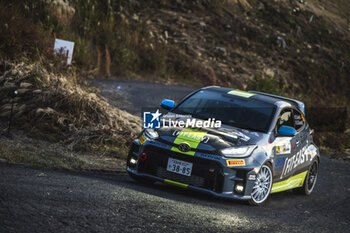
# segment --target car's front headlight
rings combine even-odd
[[[157,139],[159,136],[158,132],[152,129],[146,129],[144,132],[144,134],[147,138],[152,139]]]
[[[250,155],[254,150],[257,146],[255,145],[248,145],[250,146],[234,147],[226,148],[221,150],[225,157],[246,157]]]

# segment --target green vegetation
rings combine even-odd
[[[256,75],[248,82],[247,90],[254,90],[278,95],[282,95],[285,93],[285,89],[286,89],[285,85],[282,81],[277,79],[276,77],[272,77],[267,75],[260,77]]]

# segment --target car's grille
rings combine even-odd
[[[175,181],[211,190],[217,192],[222,192],[223,181],[224,179],[221,164],[217,162],[188,155],[186,155],[153,146],[146,146],[144,151],[147,155],[147,160],[140,163],[139,167],[139,171],[160,177],[165,179],[169,179]],[[166,170],[168,159],[169,157],[177,159],[184,161],[193,163],[192,171],[191,176],[186,176],[175,173],[170,172]]]

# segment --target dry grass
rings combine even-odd
[[[5,137],[0,135],[0,161],[3,162],[3,161],[11,163],[33,165],[31,166],[43,167],[53,169],[60,169],[86,171],[103,171],[120,172],[124,171],[126,165],[125,160],[121,160],[117,157],[104,155],[95,151],[93,153],[85,152],[76,152],[68,149],[66,146],[59,143],[52,143],[42,140],[35,139],[27,137],[23,132],[14,129],[11,134],[11,138]]]
[[[140,119],[125,112],[111,106],[103,99],[94,93],[90,92],[84,85],[78,83],[75,72],[71,71],[61,74],[52,71],[50,72],[42,65],[37,63],[29,65],[22,63],[17,63],[0,62],[0,120],[7,121],[10,115],[12,101],[14,102],[13,113],[13,121],[15,127],[22,130],[28,136],[66,145],[72,151],[97,151],[107,155],[112,155],[121,157],[125,157],[129,142],[135,138],[140,131]],[[14,98],[10,97],[16,89],[19,94]]]

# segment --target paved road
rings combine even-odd
[[[253,207],[241,202],[218,199],[205,195],[160,184],[146,185],[136,183],[125,174],[99,174],[53,171],[3,163],[0,163],[0,232],[187,232],[287,232],[350,232],[350,164],[332,161],[322,156],[318,181],[312,196],[306,197],[289,191],[272,195],[264,207]],[[121,106],[135,114],[139,113],[142,107],[156,106],[162,98],[172,98],[178,100],[195,88],[138,82],[94,80],[94,84],[102,88],[102,93],[114,105]]]
[[[199,88],[177,85],[170,85],[140,81],[115,80],[97,79],[88,81],[97,87],[101,90],[101,94],[113,105],[117,107],[127,111],[131,113],[140,115],[142,108],[153,108],[159,106],[161,100],[165,99],[165,98],[174,100],[177,102],[190,93]]]
[[[307,197],[289,192],[273,194],[264,207],[252,207],[242,202],[218,199],[206,195],[161,184],[149,185],[139,184],[131,179],[125,174],[92,174],[46,170],[22,166],[0,163],[0,232],[176,232],[223,232],[250,231],[269,232],[273,231],[282,232],[345,232],[350,230],[350,165],[332,161],[326,158],[322,158],[320,176],[312,196]]]

